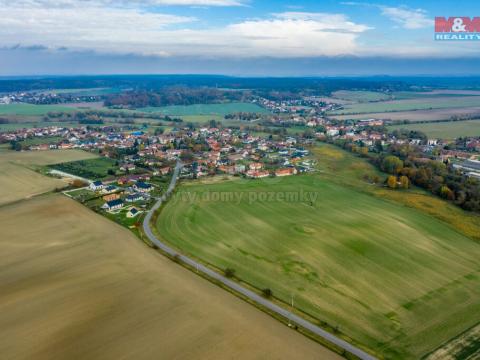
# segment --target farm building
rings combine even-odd
[[[103,181],[95,181],[91,183],[89,187],[90,187],[91,190],[96,191],[102,190],[105,186],[102,182]]]

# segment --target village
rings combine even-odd
[[[51,126],[19,129],[0,133],[0,143],[10,143],[12,148],[18,150],[39,151],[57,149],[82,149],[118,161],[118,172],[126,171],[131,174],[138,166],[136,173],[146,173],[152,176],[165,175],[178,158],[185,163],[180,177],[193,179],[216,174],[225,174],[255,179],[273,176],[287,176],[312,171],[315,167],[307,149],[315,141],[346,141],[351,142],[369,151],[394,145],[407,144],[417,147],[427,158],[450,163],[468,176],[479,178],[478,157],[480,150],[480,139],[473,137],[455,141],[442,139],[426,138],[424,134],[415,132],[405,133],[386,131],[385,120],[371,119],[340,122],[323,116],[325,109],[319,108],[323,103],[311,100],[307,103],[303,100],[285,102],[260,99],[262,105],[289,114],[281,118],[271,115],[269,121],[275,126],[263,128],[263,135],[252,131],[228,127],[228,123],[193,126],[182,123],[168,132],[152,132],[147,129],[133,130],[129,127],[115,126],[83,126],[73,127]],[[298,109],[308,105],[312,106],[307,115],[297,113]],[[288,132],[291,126],[304,129],[295,133]],[[277,129],[285,129],[279,136]]]
[[[193,130],[186,128],[179,129],[166,134],[153,135],[143,131],[125,131],[121,128],[113,127],[93,128],[89,127],[67,128],[55,126],[35,129],[23,129],[1,134],[2,141],[14,144],[27,139],[37,139],[35,145],[29,146],[27,151],[42,151],[60,149],[81,149],[99,155],[111,164],[106,173],[96,178],[92,168],[96,166],[88,161],[60,164],[50,170],[50,175],[74,178],[88,185],[69,193],[72,197],[85,202],[91,207],[115,213],[128,207],[127,218],[135,218],[150,200],[161,194],[162,187],[168,180],[176,161],[181,160],[184,164],[179,178],[192,179],[221,174],[228,176],[240,176],[252,179],[289,176],[313,171],[315,163],[306,148],[311,142],[300,138],[289,136],[274,140],[227,128],[200,127]]]

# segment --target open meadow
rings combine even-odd
[[[0,115],[8,115],[31,116],[47,115],[50,112],[70,112],[75,111],[75,108],[67,106],[57,105],[40,105],[21,103],[22,104],[13,103],[15,104],[0,105]]]
[[[29,152],[17,152],[5,150],[0,152],[0,205],[27,198],[53,190],[56,188],[64,188],[67,184],[65,181],[44,176],[34,171],[35,167],[76,160],[96,158],[93,154],[77,150],[65,150]]]
[[[340,357],[283,325],[257,309],[169,260],[146,246],[126,229],[91,211],[80,204],[59,194],[52,194],[9,205],[0,207],[0,310],[0,352],[2,359],[16,360],[111,359],[286,359],[294,358],[336,360]]]
[[[344,109],[332,112],[332,114],[340,115],[349,114],[362,114],[386,112],[418,110],[441,109],[447,109],[451,108],[462,109],[457,111],[461,111],[473,107],[480,107],[480,96],[447,96],[445,97],[419,98],[408,99],[361,103],[346,105],[345,104]]]
[[[54,127],[52,126],[65,127],[78,127],[80,123],[76,122],[65,122],[43,121],[37,118],[37,121],[32,120],[25,122],[13,122],[4,124],[0,124],[0,132],[4,132],[27,128]]]
[[[452,139],[468,136],[480,136],[480,119],[475,120],[455,121],[447,122],[425,123],[400,125],[390,126],[387,128],[391,131],[398,129],[416,130],[425,133],[429,138]]]
[[[289,304],[293,295],[296,308],[300,309],[387,358],[398,359],[417,359],[448,341],[480,321],[480,268],[478,264],[480,244],[463,234],[478,234],[480,230],[480,217],[467,215],[461,210],[451,213],[442,200],[435,210],[424,209],[423,198],[427,197],[435,203],[434,198],[416,189],[408,192],[388,191],[365,182],[362,178],[365,173],[378,174],[368,163],[336,148],[322,144],[315,152],[319,161],[317,173],[279,179],[219,181],[211,184],[184,184],[164,208],[157,221],[157,229],[164,239],[179,249],[221,269],[234,268],[238,278],[260,289],[269,288],[277,298]]]
[[[104,179],[110,175],[109,171],[114,173],[118,170],[118,166],[116,166],[116,161],[112,159],[105,157],[98,157],[96,158],[87,159],[81,160],[77,160],[69,162],[64,162],[57,164],[49,165],[49,168],[57,170],[64,172],[94,181],[95,180]]]
[[[374,119],[408,121],[424,121],[447,120],[451,119],[452,117],[473,118],[480,117],[480,107],[471,107],[469,108],[455,108],[443,109],[421,110],[376,113],[360,114],[338,115],[329,115],[332,119],[342,120],[355,119],[353,120]]]

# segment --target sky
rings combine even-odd
[[[133,0],[0,0],[0,76],[16,75],[127,74],[152,73],[224,74],[242,76],[433,75],[461,75],[480,74],[480,41],[445,42],[434,40],[434,16],[480,16],[480,1],[453,1],[449,0],[399,1],[380,0],[375,2],[315,0]]]

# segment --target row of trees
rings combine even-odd
[[[158,113],[148,113],[124,111],[98,109],[100,110],[92,110],[73,112],[50,112],[42,118],[44,122],[52,121],[81,121],[87,119],[93,119],[97,118],[102,119],[108,118],[117,119],[117,122],[122,123],[134,123],[134,119],[148,119],[163,120],[161,121],[180,123],[184,121],[180,118],[172,117]]]
[[[407,145],[392,145],[389,149],[390,155],[383,154],[378,158],[377,162],[384,171],[394,175],[407,177],[413,184],[426,189],[432,193],[453,202],[466,210],[480,212],[480,184],[478,180],[464,175],[450,165],[442,162],[420,157],[415,148]]]
[[[391,175],[386,180],[387,186],[391,188],[407,188],[412,184],[424,188],[432,193],[452,202],[464,209],[470,211],[480,212],[480,182],[476,179],[466,176],[459,171],[455,169],[449,164],[427,158],[424,156],[418,147],[408,144],[395,144],[391,145],[385,150],[378,151],[378,153],[370,153],[366,147],[359,146],[351,142],[345,141],[335,141],[334,143],[348,150],[359,154],[367,158],[374,164],[383,171]]]

